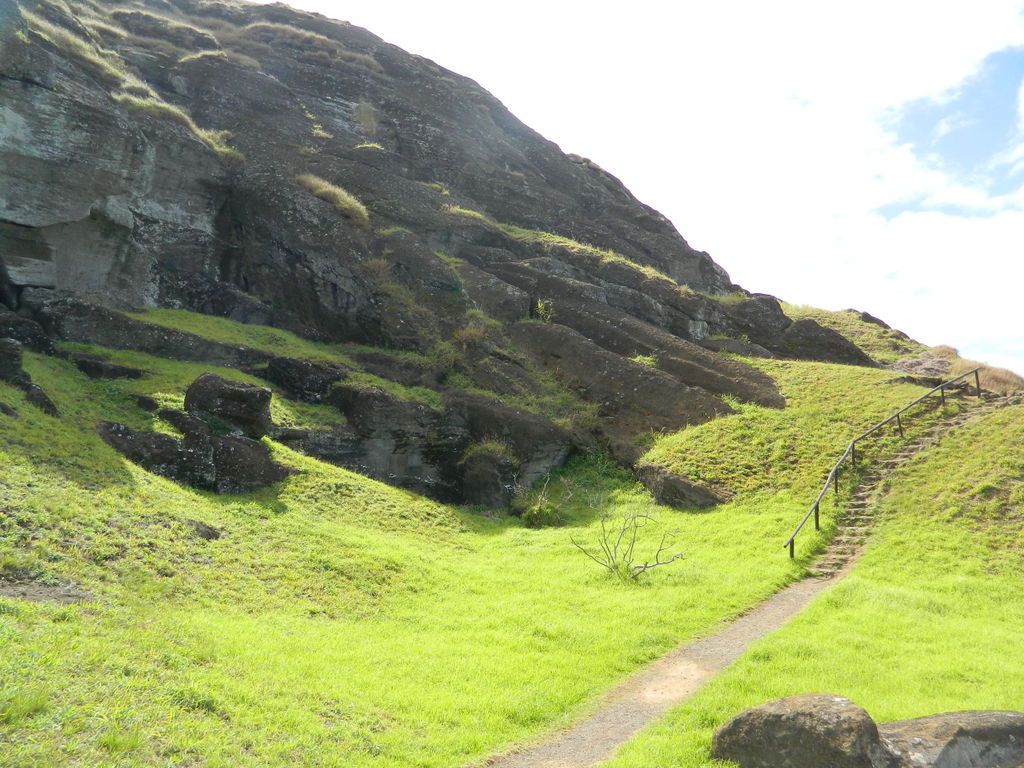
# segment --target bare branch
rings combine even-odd
[[[650,569],[673,562],[683,556],[680,552],[665,559],[664,555],[673,543],[673,536],[668,532],[663,532],[652,562],[649,560],[640,565],[633,565],[639,529],[651,523],[654,518],[650,513],[632,513],[626,512],[615,526],[608,526],[612,519],[610,514],[603,514],[600,519],[601,533],[596,544],[601,552],[595,553],[570,536],[571,543],[589,558],[602,567],[622,577],[626,575],[633,579]]]
[[[661,559],[662,554],[671,546],[672,540],[669,533],[665,532],[662,536],[657,552],[655,554],[653,563],[647,562],[641,565],[632,566],[632,578],[637,578],[641,573],[659,566],[668,564],[682,557],[683,553],[676,553],[666,560]]]
[[[612,566],[601,560],[576,541],[574,538],[570,537],[571,543],[588,557],[600,565],[611,570]]]

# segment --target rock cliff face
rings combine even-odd
[[[23,344],[68,340],[124,347],[169,343],[167,333],[136,328],[116,311],[142,307],[178,308],[291,330],[310,339],[420,352],[442,362],[422,384],[449,396],[462,387],[490,393],[495,401],[535,388],[546,369],[597,410],[597,422],[573,433],[576,446],[598,440],[626,464],[637,458],[636,434],[705,420],[730,409],[721,394],[777,408],[785,402],[765,374],[707,350],[740,345],[745,352],[871,365],[870,359],[845,338],[806,319],[794,325],[772,297],[747,295],[705,254],[691,249],[667,219],[635,199],[618,180],[586,159],[566,154],[520,122],[478,84],[386,43],[365,30],[277,5],[259,6],[221,0],[23,0],[0,7],[0,318]],[[339,453],[384,466],[395,464],[394,447],[378,425]],[[269,356],[189,340],[196,360],[207,350],[220,364],[263,365]],[[395,381],[408,377],[408,371],[367,359],[367,370]],[[475,475],[516,476],[524,467],[501,468],[496,460]],[[529,477],[545,462],[518,451]],[[436,449],[421,435],[413,453]],[[422,435],[445,432],[432,422]],[[548,450],[555,463],[567,452]],[[377,396],[349,399],[373,404]]]

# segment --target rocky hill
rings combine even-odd
[[[0,333],[39,351],[68,354],[68,343],[138,351],[242,369],[298,400],[335,407],[338,418],[326,429],[285,429],[268,421],[260,432],[316,456],[437,498],[498,506],[574,451],[599,445],[628,467],[642,454],[645,435],[706,421],[742,402],[783,408],[784,399],[768,375],[721,352],[875,365],[852,340],[809,317],[789,318],[773,297],[744,292],[708,255],[691,249],[667,219],[635,199],[616,178],[587,159],[567,154],[523,124],[475,82],[392,46],[363,29],[278,5],[259,6],[221,0],[23,0],[0,8]],[[222,345],[137,312],[160,307],[279,328],[335,347],[331,354],[295,358],[277,349]],[[685,479],[639,467],[641,477],[662,498],[710,499]],[[183,417],[165,414],[180,429]]]

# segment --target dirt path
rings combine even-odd
[[[839,521],[839,531],[808,577],[785,588],[724,627],[716,634],[682,647],[653,663],[607,694],[603,705],[590,716],[545,742],[487,763],[492,768],[587,768],[609,758],[615,749],[666,710],[693,694],[705,683],[743,654],[750,643],[781,627],[804,608],[813,597],[846,575],[862,553],[871,524],[870,508],[875,500],[881,480],[922,448],[932,444],[945,432],[983,414],[999,404],[987,403],[955,416],[903,448],[896,456],[884,463],[881,472],[864,478]]]
[[[659,715],[695,692],[706,682],[740,656],[751,642],[780,627],[853,564],[853,558],[833,578],[806,578],[787,587],[711,636],[683,647],[658,660],[608,694],[604,705],[592,715],[548,742],[491,762],[492,768],[583,768],[607,759],[616,748]]]

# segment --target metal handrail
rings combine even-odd
[[[902,417],[908,410],[938,391],[942,399],[942,404],[945,405],[945,389],[950,386],[973,374],[975,378],[977,396],[981,398],[981,392],[979,372],[981,368],[975,368],[939,385],[852,440],[842,455],[832,468],[823,485],[821,490],[805,516],[798,525],[791,536],[783,546],[789,548],[789,557],[795,557],[795,538],[813,514],[816,530],[820,530],[820,504],[830,486],[838,493],[838,481],[840,466],[849,458],[856,462],[856,443],[895,420],[901,437],[904,435]]]

